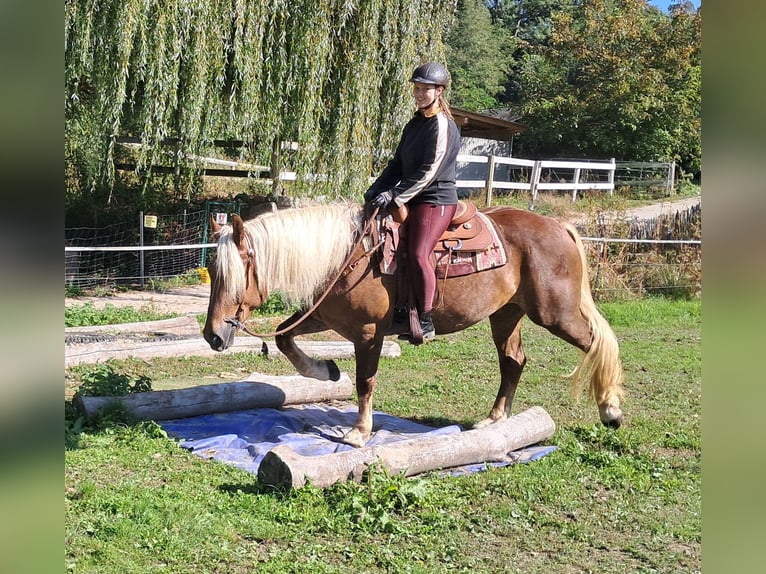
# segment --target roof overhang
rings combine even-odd
[[[455,121],[463,137],[472,137],[497,140],[510,140],[514,135],[522,133],[528,128],[521,124],[511,121],[487,115],[458,108],[450,107],[451,111]]]

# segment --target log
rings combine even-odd
[[[254,373],[243,381],[196,386],[181,389],[154,391],[118,396],[99,397],[75,396],[74,404],[87,419],[92,420],[104,409],[116,405],[122,406],[130,415],[140,420],[165,420],[257,408],[277,408],[288,405],[318,402],[329,400],[347,400],[353,396],[354,387],[348,373],[342,373],[338,382],[322,381],[297,375],[287,376],[274,376]]]
[[[205,340],[198,337],[193,339],[166,341],[132,341],[124,339],[115,341],[86,344],[65,345],[65,368],[84,363],[95,363],[112,359],[138,358],[146,360],[157,357],[188,356],[214,357],[221,353],[213,350]],[[352,343],[345,341],[332,342],[314,341],[297,341],[296,345],[309,356],[328,359],[354,358],[354,348]],[[257,337],[236,337],[234,345],[222,352],[225,354],[232,354],[240,352],[253,352],[262,353],[272,357],[277,357],[282,355],[273,341],[266,342]],[[384,341],[381,356],[394,358],[401,356],[401,348],[395,341]]]
[[[258,481],[269,486],[298,489],[308,483],[321,488],[349,479],[360,481],[369,466],[378,462],[391,474],[404,473],[407,477],[434,470],[484,462],[495,462],[508,460],[508,453],[553,437],[556,424],[542,407],[536,406],[507,419],[481,428],[448,435],[416,438],[319,456],[303,456],[298,454],[287,445],[278,445],[266,454],[258,469]]]
[[[158,335],[168,334],[180,336],[200,336],[201,328],[194,314],[162,320],[103,325],[75,327],[65,327],[65,336],[71,337],[80,334],[90,335],[97,334],[109,334],[113,335],[143,333]]]

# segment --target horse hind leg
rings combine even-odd
[[[604,425],[616,428],[622,425],[623,417],[620,405],[623,394],[623,375],[618,342],[610,326],[598,310],[591,294],[584,248],[576,229],[569,223],[561,222],[575,247],[574,252],[562,251],[561,256],[565,262],[566,273],[561,273],[562,266],[560,262],[543,259],[537,262],[537,267],[547,269],[549,280],[543,283],[533,281],[525,294],[525,307],[531,320],[582,351],[581,363],[570,373],[571,393],[574,398],[579,397],[586,386],[598,406],[600,419]]]
[[[473,428],[480,428],[501,420],[505,420],[510,416],[512,405],[520,378],[526,362],[526,358],[523,348],[521,334],[521,320],[524,314],[522,310],[515,306],[493,314],[490,318],[493,339],[497,350],[501,379],[497,396],[488,417],[475,424]]]
[[[610,325],[597,309],[591,293],[586,256],[582,241],[575,227],[566,221],[564,228],[576,245],[582,271],[580,287],[579,310],[581,315],[587,323],[590,337],[588,347],[580,347],[585,353],[580,363],[570,375],[572,395],[580,396],[586,381],[590,380],[590,394],[598,405],[600,419],[605,426],[619,428],[623,421],[623,414],[620,408],[620,403],[624,396],[623,385],[623,374],[618,341]]]
[[[617,340],[610,326],[593,305],[585,310],[591,336],[590,345],[586,348],[580,362],[570,375],[571,391],[574,397],[580,396],[587,382],[590,382],[589,393],[598,405],[600,420],[606,427],[619,428],[624,420],[620,404],[624,395],[623,386],[623,373]]]
[[[570,393],[574,399],[580,398],[587,384],[590,395],[598,405],[600,421],[606,426],[616,428],[621,426],[623,419],[620,403],[623,396],[623,376],[617,340],[611,328],[595,307],[592,303],[582,302],[579,308],[575,306],[572,314],[561,311],[555,321],[545,321],[531,316],[533,321],[544,327],[550,332],[579,349],[582,353],[579,364],[568,376],[570,383]]]

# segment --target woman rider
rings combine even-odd
[[[436,275],[430,257],[439,237],[447,228],[457,208],[456,172],[455,167],[460,144],[460,134],[443,94],[449,83],[448,72],[437,62],[427,62],[416,68],[411,75],[416,112],[404,128],[394,156],[380,175],[364,195],[365,200],[374,208],[384,209],[392,203],[399,208],[407,203],[408,211],[408,271],[414,294],[424,341],[435,338],[435,331],[431,316],[436,289]],[[401,310],[396,310],[394,322],[407,322]]]

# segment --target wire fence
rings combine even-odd
[[[158,216],[155,228],[141,230],[136,222],[99,228],[75,228],[65,230],[65,287],[69,290],[124,287],[138,288],[180,278],[189,283],[198,282],[209,256],[215,252],[216,244],[207,242],[205,210],[177,215]],[[628,222],[598,222],[581,230],[588,254],[591,282],[595,297],[606,300],[657,294],[678,297],[695,297],[701,292],[701,207],[697,206],[686,211],[653,219]]]
[[[138,222],[127,222],[102,228],[71,228],[65,230],[65,281],[67,286],[79,288],[110,287],[122,285],[143,285],[146,281],[168,279],[185,275],[205,265],[205,250],[216,245],[204,243],[206,222],[204,210],[173,215],[156,216],[156,227],[146,227],[140,217]]]

